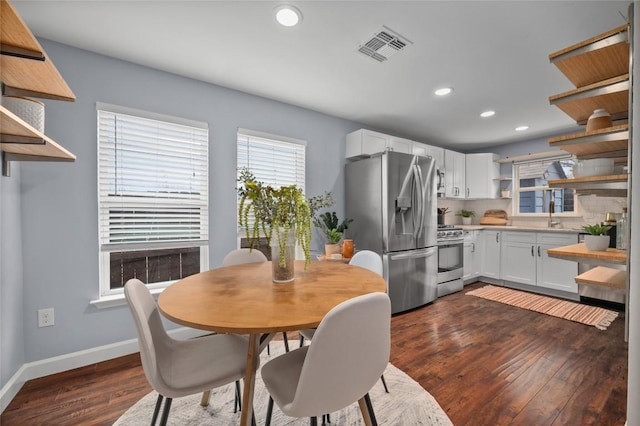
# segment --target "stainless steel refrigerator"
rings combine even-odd
[[[428,303],[436,299],[437,275],[438,268],[437,253],[436,185],[434,160],[430,157],[388,151],[378,155],[348,163],[345,170],[346,206],[346,217],[353,219],[347,231],[349,238],[353,239],[357,250],[373,250],[382,256],[384,267],[384,277],[387,283],[393,313],[405,311]]]

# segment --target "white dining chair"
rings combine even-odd
[[[383,265],[381,256],[373,251],[367,250],[363,250],[356,253],[349,262],[350,265],[362,267],[372,271],[383,277]],[[304,339],[312,340],[316,329],[299,330],[300,338],[300,347],[304,346]],[[381,380],[386,393],[389,393],[388,387],[385,379],[383,375],[381,375]]]
[[[160,424],[166,425],[173,398],[182,397],[202,392],[207,392],[214,388],[238,381],[245,376],[246,358],[248,351],[248,339],[232,334],[213,334],[187,340],[177,340],[170,337],[165,330],[155,300],[144,283],[137,279],[131,279],[125,284],[124,291],[125,297],[132,314],[137,331],[143,370],[148,381],[158,395],[151,423],[155,425],[164,398],[166,398]]]
[[[265,425],[270,425],[274,401],[285,415],[292,417],[311,417],[311,425],[317,424],[317,416],[343,409],[357,400],[366,425],[376,420],[368,393],[388,365],[390,351],[390,329],[391,307],[389,298],[386,293],[377,292],[356,297],[341,303],[330,310],[320,323],[309,346],[293,350],[269,361],[262,367],[261,376],[270,396]]]

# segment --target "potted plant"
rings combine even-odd
[[[462,217],[462,223],[465,225],[470,225],[473,217],[475,216],[475,212],[470,210],[461,209],[456,215]]]
[[[341,223],[338,218],[336,212],[326,212],[313,218],[314,225],[322,231],[325,237],[327,242],[325,245],[325,253],[328,258],[333,254],[341,253],[340,242],[345,231],[348,227],[348,224],[352,222],[352,219],[344,219]]]
[[[239,224],[246,229],[246,234],[252,248],[259,243],[261,233],[265,238],[272,248],[273,280],[277,282],[288,282],[294,280],[295,242],[300,245],[305,257],[305,267],[310,261],[311,219],[311,213],[305,197],[301,190],[294,185],[275,188],[256,180],[252,172],[247,169],[242,169],[238,180],[241,184],[237,190],[240,196],[239,211]]]
[[[594,224],[592,225],[586,225],[582,227],[589,235],[586,235],[584,239],[587,249],[594,251],[606,251],[609,245],[610,240],[610,236],[605,234],[611,229],[611,226],[607,226],[598,224]]]

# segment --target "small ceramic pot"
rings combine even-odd
[[[471,225],[472,221],[472,217],[462,217],[462,224],[465,225]]]
[[[610,235],[585,235],[584,239],[587,249],[594,251],[606,251],[609,245],[610,239]]]
[[[586,129],[587,131],[591,131],[611,127],[612,125],[612,120],[610,114],[604,109],[596,109],[588,119]]]

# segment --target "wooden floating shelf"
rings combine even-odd
[[[609,112],[613,120],[628,119],[629,78],[629,74],[619,76],[549,97],[549,102],[559,108],[573,119],[579,124],[585,124],[589,116],[597,109],[603,108]]]
[[[629,56],[628,25],[624,25],[556,52],[549,55],[549,60],[577,87],[581,87],[624,74],[629,72]]]
[[[626,263],[627,255],[626,251],[612,248],[609,248],[605,251],[592,251],[587,249],[585,243],[579,243],[572,245],[548,249],[547,250],[547,254],[551,257],[594,265],[600,266],[604,266],[612,264],[625,265]]]
[[[628,143],[629,135],[628,124],[625,124],[603,129],[566,135],[549,139],[548,142],[551,147],[557,147],[574,155],[579,158],[623,157],[627,157],[628,153]]]
[[[625,291],[626,289],[626,285],[627,271],[609,268],[602,266],[598,266],[583,273],[575,277],[575,282],[579,284],[584,284],[602,286]]]
[[[579,178],[567,179],[549,180],[547,185],[551,188],[570,188],[575,190],[579,195],[594,195],[614,197],[627,197],[627,192],[628,174],[617,175],[597,176]]]
[[[10,3],[5,0],[0,0],[0,47],[2,72],[0,75],[0,79],[4,85],[4,95],[17,95],[68,101],[75,101],[75,96],[46,54],[36,39]]]
[[[76,156],[28,124],[4,107],[0,105],[0,123],[1,135],[0,150],[10,154],[17,154],[14,156],[5,157],[5,160],[32,160],[45,159],[49,161],[75,161]]]

